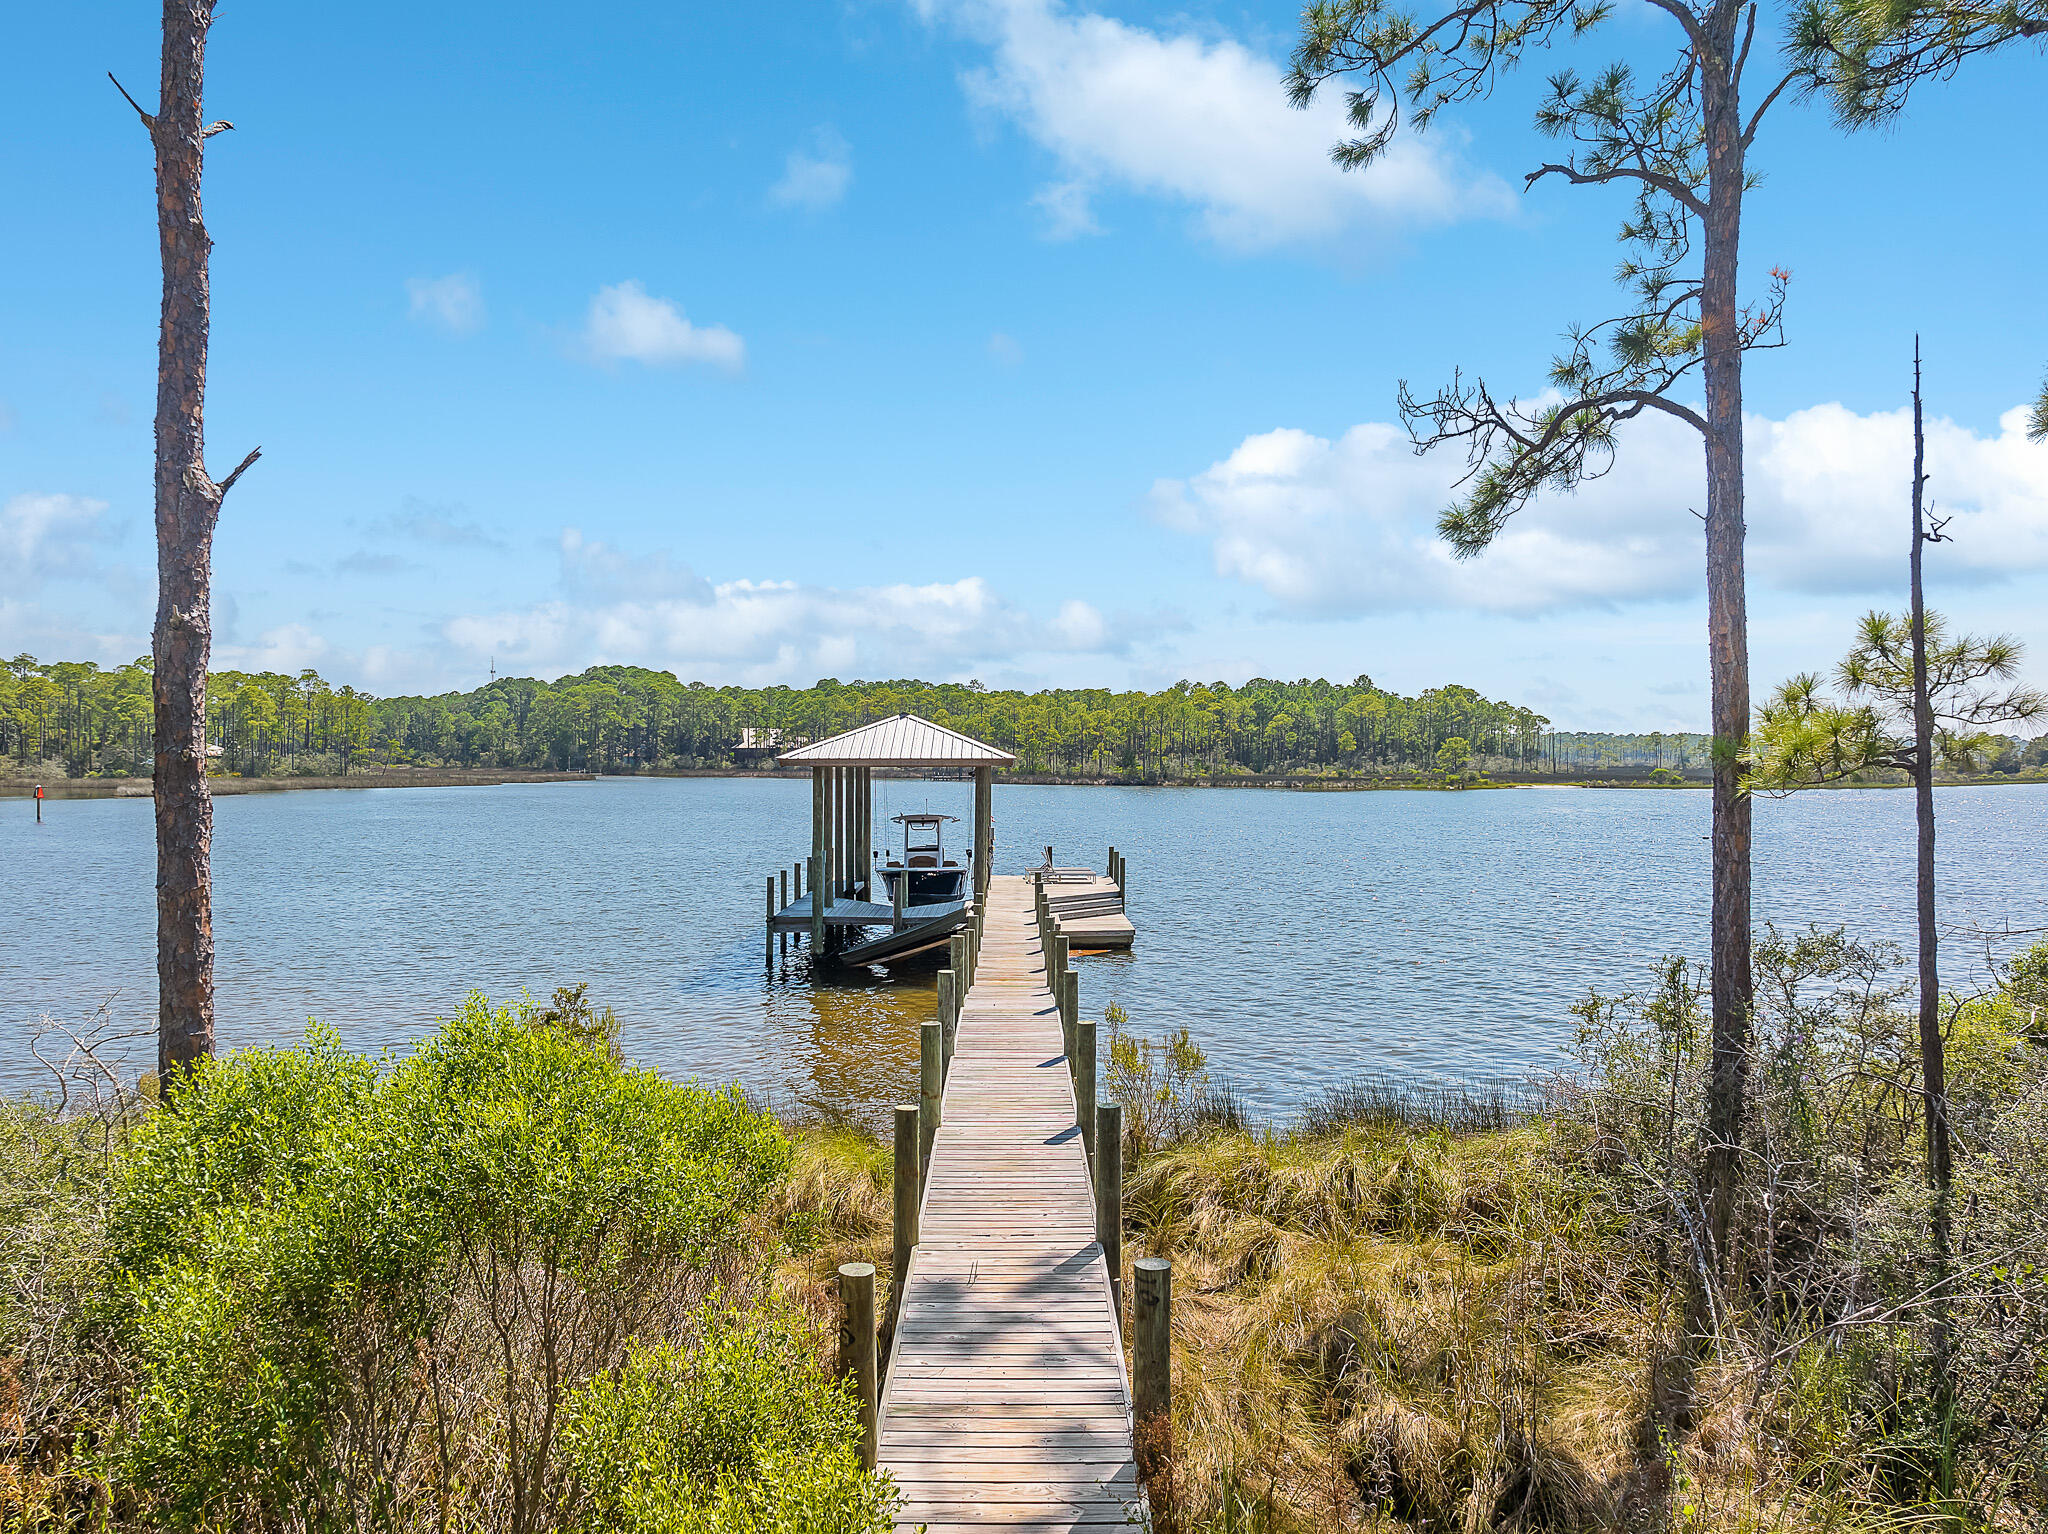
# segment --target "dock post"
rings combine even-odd
[[[993,766],[977,766],[974,771],[973,867],[971,888],[977,898],[986,894],[992,872],[993,842],[992,810]]]
[[[791,879],[790,870],[785,869],[781,871],[781,907],[785,909],[791,904]],[[789,935],[786,931],[780,934],[783,955],[787,956]]]
[[[1078,973],[1068,969],[1060,978],[1056,994],[1062,1025],[1062,1035],[1071,1056],[1079,1050],[1077,1030],[1079,1023],[1078,994]]]
[[[1070,938],[1062,933],[1056,933],[1051,939],[1051,955],[1048,968],[1048,972],[1055,980],[1070,971]]]
[[[893,883],[892,890],[892,931],[901,931],[904,925],[906,892],[909,881],[907,869],[903,876]]]
[[[1102,1247],[1111,1287],[1113,1310],[1122,1329],[1122,1273],[1121,1254],[1122,1232],[1121,1195],[1122,1169],[1121,1146],[1122,1104],[1113,1102],[1098,1104],[1096,1139],[1096,1190],[1097,1238]]]
[[[889,1312],[892,1332],[900,1321],[902,1297],[907,1284],[913,1249],[919,1241],[919,1211],[922,1169],[918,1139],[920,1109],[915,1105],[895,1105],[894,1111],[893,1218],[892,1275]]]
[[[1097,1025],[1093,1019],[1078,1019],[1075,1025],[1076,1047],[1074,1056],[1075,1068],[1075,1091],[1078,1123],[1090,1166],[1094,1165],[1096,1119]]]
[[[877,1456],[877,1425],[878,1391],[874,1291],[875,1266],[868,1263],[846,1263],[838,1268],[840,1315],[838,1373],[852,1380],[859,1409],[861,1467],[874,1470]]]
[[[826,886],[828,817],[829,813],[828,768],[813,768],[813,837],[808,879],[811,891],[811,913],[812,961],[814,966],[820,963],[824,953],[826,933],[826,902],[829,898]]]
[[[951,970],[941,970],[936,977],[936,1009],[943,1039],[942,1072],[949,1072],[951,1059],[954,1053],[958,1019],[957,974]]]
[[[857,769],[857,785],[858,807],[856,822],[857,861],[864,898],[873,900],[872,793],[872,768],[864,766]]]
[[[771,972],[774,968],[775,958],[776,877],[771,873],[767,878],[766,900],[765,953],[766,966]]]
[[[1138,1258],[1133,1265],[1132,1329],[1133,1333],[1133,1388],[1137,1451],[1141,1470],[1148,1474],[1160,1473],[1172,1460],[1171,1401],[1171,1263],[1161,1257]]]
[[[934,1138],[939,1127],[943,1086],[943,1040],[941,1024],[935,1019],[922,1024],[920,1039],[919,1150],[921,1170],[928,1172]]]

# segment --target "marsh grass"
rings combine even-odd
[[[1688,1334],[1699,1199],[1691,1180],[1702,1034],[1690,969],[1674,960],[1645,993],[1587,999],[1577,1073],[1548,1084],[1417,1088],[1371,1078],[1330,1089],[1287,1126],[1216,1126],[1187,1111],[1207,1089],[1205,1061],[1187,1036],[1127,1044],[1112,1090],[1141,1104],[1126,1144],[1126,1259],[1159,1254],[1175,1264],[1175,1454],[1149,1487],[1161,1524],[1182,1534],[1263,1534],[1400,1526],[1431,1531],[1649,1529],[1749,1534],[1789,1530],[2038,1530],[2047,1504],[2048,1234],[2038,1190],[2048,1183],[2048,1051],[2034,1045],[2048,946],[2013,963],[1996,992],[1951,1001],[1952,1112],[1971,1151],[1958,1175],[1957,1270],[1947,1281],[1955,1404],[1947,1417],[1931,1411],[1924,1189],[1911,1028],[1879,950],[1816,931],[1759,944],[1760,1009],[1737,1250],[1711,1291],[1711,1329]]]
[[[895,1278],[892,1269],[892,1151],[856,1123],[835,1119],[789,1116],[782,1122],[793,1147],[789,1177],[770,1203],[768,1212],[779,1235],[782,1254],[774,1275],[777,1288],[800,1306],[827,1335],[837,1337],[837,1267],[847,1262],[868,1262],[876,1265],[879,1303]]]

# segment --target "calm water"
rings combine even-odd
[[[1640,984],[1658,953],[1704,949],[1708,797],[1702,792],[1549,789],[1478,794],[1000,787],[996,798],[998,871],[1021,871],[1049,841],[1062,862],[1101,865],[1110,842],[1128,854],[1136,951],[1080,960],[1084,1007],[1120,1001],[1144,1030],[1190,1024],[1216,1065],[1267,1110],[1283,1111],[1331,1079],[1369,1070],[1440,1079],[1509,1075],[1556,1063],[1570,1004],[1589,987]],[[913,1089],[917,1026],[932,1007],[930,971],[813,985],[801,960],[766,974],[760,932],[763,875],[807,850],[808,783],[765,780],[614,780],[485,788],[289,792],[218,800],[215,854],[220,1036],[223,1047],[294,1038],[316,1016],[366,1051],[405,1044],[477,986],[498,998],[581,980],[620,1013],[628,1055],[660,1069],[866,1112]],[[77,1019],[112,994],[117,1017],[153,1025],[153,838],[148,800],[53,801],[38,828],[28,800],[0,800],[0,1088],[34,1084],[26,1032],[39,1013]],[[1859,933],[1910,940],[1911,799],[1902,792],[1828,792],[1758,806],[1757,892],[1762,920],[1850,924]],[[2048,926],[2048,787],[2001,787],[1940,793],[1945,922]],[[930,807],[967,817],[968,784],[878,782],[876,817]],[[1981,964],[1981,944],[1954,939],[1950,967]]]

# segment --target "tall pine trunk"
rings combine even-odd
[[[1750,720],[1744,553],[1743,335],[1737,288],[1740,219],[1746,171],[1735,54],[1737,7],[1725,0],[1705,18],[1706,45],[1700,49],[1710,196],[1703,231],[1702,329],[1708,430],[1705,441],[1707,487],[1705,524],[1712,729],[1711,1046],[1704,1143],[1710,1266],[1726,1265],[1739,1168],[1739,1142],[1745,1097],[1753,994],[1751,899],[1751,807],[1740,780]]]
[[[1913,400],[1914,442],[1910,584],[1914,722],[1913,772],[1917,820],[1916,891],[1918,942],[1918,1022],[1921,1047],[1927,1162],[1934,1198],[1930,1232],[1936,1285],[1945,1284],[1949,1263],[1952,1147],[1945,1079],[1945,1044],[1941,1030],[1935,892],[1934,721],[1929,686],[1923,577],[1923,548],[1930,539],[1925,516],[1925,451],[1920,358],[1916,339]],[[1938,1288],[1932,1312],[1931,1343],[1940,1404],[1949,1401],[1947,1306]]]
[[[159,108],[154,118],[142,113],[154,144],[163,284],[155,436],[155,517],[158,545],[159,601],[154,632],[155,807],[158,859],[159,1078],[165,1087],[213,1050],[214,1028],[210,858],[212,803],[206,776],[206,680],[210,654],[210,571],[213,535],[223,494],[255,454],[219,485],[205,469],[203,418],[210,321],[209,238],[203,222],[200,196],[204,141],[210,132],[202,116],[204,58],[213,0],[164,0]]]

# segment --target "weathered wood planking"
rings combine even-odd
[[[1055,1005],[1047,984],[1027,879],[993,878],[976,981],[965,997],[920,1213],[920,1242],[913,1251],[880,1410],[879,1460],[905,1495],[898,1528],[1047,1530],[1138,1528],[1144,1517],[1133,1458],[1129,1386],[1104,1258],[1096,1240],[1093,1197]]]
[[[1059,932],[1067,936],[1073,949],[1127,949],[1133,945],[1136,929],[1125,913],[1123,892],[1113,879],[1085,870],[1059,870],[1062,878],[1045,886],[1049,907]]]

